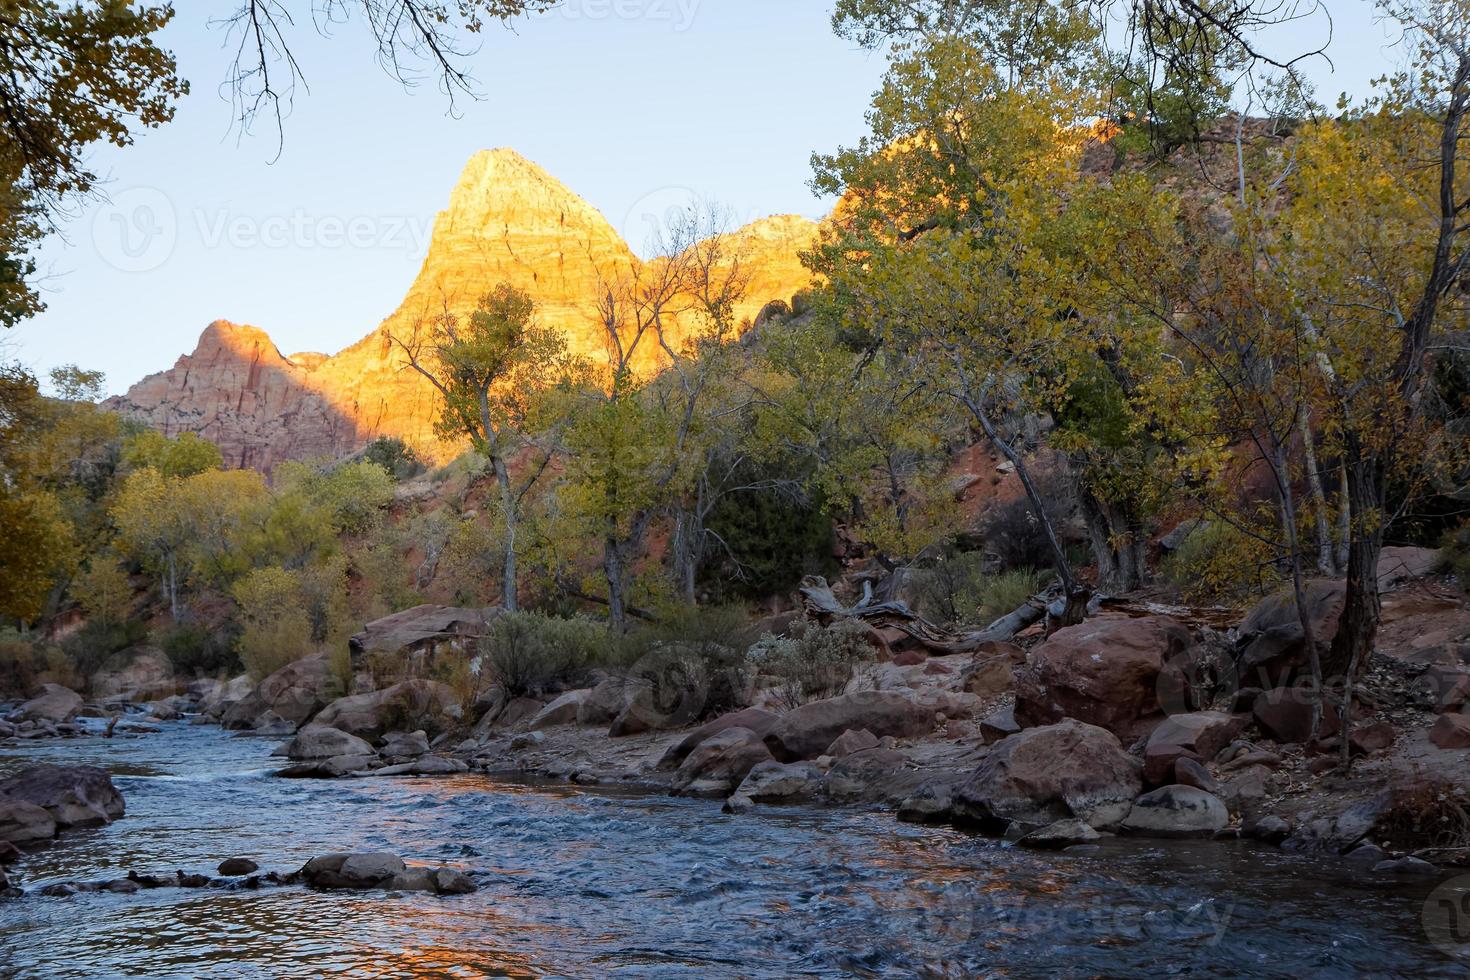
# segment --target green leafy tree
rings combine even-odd
[[[517,568],[519,517],[526,497],[543,474],[551,454],[525,438],[537,392],[567,369],[565,343],[559,334],[535,326],[535,305],[527,294],[504,283],[486,295],[467,319],[448,314],[428,324],[420,324],[408,338],[393,337],[410,365],[433,385],[442,399],[436,429],[445,440],[467,440],[474,451],[490,460],[499,494],[499,511],[504,530],[502,545],[502,604],[510,611],[518,609]],[[521,475],[511,473],[520,456]]]
[[[192,432],[184,432],[172,438],[152,429],[146,429],[128,438],[123,447],[123,461],[131,468],[152,468],[165,477],[188,477],[211,470],[219,470],[223,465],[223,457],[218,447]]]

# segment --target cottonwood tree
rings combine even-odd
[[[12,0],[0,6],[0,325],[9,327],[45,308],[32,282],[37,268],[28,253],[68,212],[93,192],[98,178],[86,160],[89,151],[101,142],[127,146],[138,129],[156,127],[172,119],[175,102],[188,91],[188,84],[178,77],[174,55],[158,46],[154,37],[171,19],[175,11],[169,3],[140,5],[99,0],[63,3],[56,0]]]
[[[567,484],[563,494],[570,508],[602,541],[602,575],[608,591],[606,601],[614,628],[623,628],[629,615],[634,566],[642,552],[649,528],[659,515],[673,513],[680,527],[681,577],[686,592],[692,580],[687,569],[705,534],[697,510],[688,505],[705,474],[711,438],[719,433],[719,389],[730,367],[723,346],[735,337],[734,311],[749,281],[742,258],[727,235],[724,216],[718,209],[700,204],[675,217],[653,242],[655,259],[606,274],[600,285],[596,316],[605,341],[605,357],[568,407],[572,420],[565,435]]]
[[[467,317],[447,312],[433,320],[416,324],[407,337],[392,336],[410,366],[432,384],[442,399],[435,429],[443,439],[468,441],[473,450],[488,459],[498,487],[500,516],[504,526],[502,546],[502,603],[507,610],[518,610],[517,578],[518,524],[525,498],[546,470],[553,452],[526,439],[537,393],[570,369],[563,338],[557,332],[536,326],[534,301],[522,291],[503,283],[484,296]],[[511,471],[523,451],[529,453],[521,462],[519,477]]]

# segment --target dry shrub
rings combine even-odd
[[[1423,777],[1398,783],[1390,788],[1391,801],[1374,826],[1374,835],[1380,843],[1392,849],[1417,851],[1430,850],[1446,855],[1470,855],[1470,800],[1455,784],[1441,779]]]
[[[866,638],[866,626],[855,620],[843,620],[826,627],[813,621],[803,620],[793,624],[788,637],[763,636],[746,655],[756,669],[775,678],[774,691],[778,705],[789,708],[840,694],[852,679],[859,665],[874,660],[874,650]]]

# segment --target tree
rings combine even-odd
[[[26,620],[39,616],[51,591],[55,569],[70,555],[74,541],[57,496],[47,488],[33,448],[46,431],[50,413],[34,377],[20,365],[0,365],[0,615]]]
[[[99,142],[128,146],[136,129],[160,126],[172,118],[175,101],[188,92],[188,85],[177,76],[174,56],[157,45],[153,36],[173,18],[172,4],[143,5],[107,0],[63,3],[56,0],[16,0],[0,5],[0,324],[10,326],[44,308],[31,283],[35,265],[26,254],[68,208],[93,192],[97,178],[87,164],[86,153]]]
[[[153,429],[145,429],[126,439],[123,449],[123,460],[130,468],[153,468],[162,476],[184,478],[208,471],[220,469],[223,465],[223,457],[218,447],[192,432],[182,432],[177,437],[171,438]]]
[[[517,526],[525,497],[545,471],[551,452],[535,449],[525,437],[536,391],[568,369],[564,340],[557,333],[536,327],[534,303],[526,293],[503,283],[484,296],[467,320],[448,312],[432,322],[417,324],[409,336],[392,338],[405,355],[409,366],[430,381],[442,399],[435,431],[445,440],[467,439],[473,450],[489,459],[499,492],[499,511],[505,527],[502,554],[502,602],[507,610],[517,610]],[[512,465],[523,450],[532,450],[519,478],[512,477]]]
[[[288,36],[299,20],[310,20],[320,34],[328,34],[356,14],[365,21],[376,47],[375,56],[382,67],[407,86],[417,82],[426,68],[452,102],[456,95],[476,95],[471,77],[464,63],[472,51],[465,43],[493,22],[505,23],[522,15],[552,9],[559,0],[327,0],[310,4],[295,0],[247,0],[222,22],[229,38],[236,46],[228,77],[239,125],[246,130],[262,110],[272,114],[280,132],[283,101],[288,109],[298,83],[305,83],[305,74],[291,48]]]
[[[160,577],[173,621],[178,623],[180,616],[179,594],[184,551],[192,541],[194,530],[181,504],[183,479],[165,475],[152,468],[143,468],[135,471],[127,477],[118,495],[114,510],[114,518],[123,548],[144,560]]]

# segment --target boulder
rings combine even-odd
[[[909,767],[908,759],[902,754],[890,749],[876,747],[857,751],[837,760],[827,773],[826,791],[834,800],[849,801],[888,801],[899,805],[923,785],[925,774]]]
[[[915,823],[943,823],[953,819],[954,796],[965,777],[958,774],[947,774],[924,781],[899,804],[897,815],[900,821]]]
[[[1308,664],[1310,657],[1292,589],[1287,589],[1261,601],[1249,612],[1239,628],[1236,644],[1238,677],[1241,686],[1256,686],[1266,689],[1282,686],[1296,678]],[[1336,634],[1340,616],[1345,604],[1345,583],[1339,580],[1307,582],[1304,589],[1308,617],[1320,653],[1326,651]]]
[[[727,795],[740,784],[755,766],[772,758],[770,751],[760,736],[749,728],[730,727],[708,737],[693,749],[678,767],[672,782],[674,793]]]
[[[254,874],[260,869],[257,863],[250,859],[238,857],[225,860],[218,865],[217,870],[220,875],[226,877],[242,877]]]
[[[374,754],[373,747],[367,742],[347,732],[320,724],[312,724],[300,730],[293,739],[276,752],[295,761],[328,759],[341,756],[369,756]]]
[[[1308,689],[1295,687],[1281,687],[1265,691],[1256,698],[1252,711],[1255,721],[1264,732],[1282,743],[1303,744],[1311,738],[1313,707]],[[1327,699],[1323,699],[1317,733],[1318,737],[1329,737],[1338,732],[1340,725],[1338,709]]]
[[[1221,794],[1221,787],[1219,783],[1200,762],[1188,757],[1182,757],[1173,762],[1173,780],[1181,785],[1190,786],[1217,795]]]
[[[1430,575],[1445,564],[1441,552],[1436,549],[1410,546],[1386,546],[1381,549],[1377,567],[1378,584],[1381,591],[1388,591],[1404,583]]]
[[[770,760],[755,765],[740,784],[733,795],[742,796],[759,803],[800,800],[809,798],[817,793],[822,786],[824,775],[813,763],[805,762],[785,764]]]
[[[122,816],[125,811],[124,800],[105,771],[95,767],[44,764],[30,767],[11,777],[0,781],[0,802],[27,802],[47,810],[60,828],[106,824]]]
[[[787,762],[814,759],[822,754],[838,736],[850,729],[865,729],[880,737],[911,738],[929,734],[936,725],[934,712],[905,694],[892,691],[864,691],[804,704],[783,715],[764,737],[773,758]]]
[[[275,775],[281,778],[304,779],[334,779],[353,774],[367,772],[381,768],[383,764],[376,754],[362,755],[340,756],[318,761],[301,763],[278,771]]]
[[[524,727],[545,707],[545,702],[532,698],[523,696],[509,699],[492,724],[493,729],[506,730]]]
[[[572,690],[559,696],[544,707],[529,721],[528,728],[535,730],[578,723],[581,706],[592,693],[592,689]]]
[[[968,780],[954,793],[955,818],[997,830],[1012,822],[1039,828],[1073,816],[1098,829],[1109,829],[1124,820],[1142,786],[1139,763],[1124,751],[1116,736],[1102,728],[1070,719],[1053,725],[1026,729],[997,743]]]
[[[326,655],[317,655],[289,664],[264,679],[255,690],[225,711],[221,723],[228,730],[261,730],[261,718],[269,713],[299,728],[331,702],[340,691],[341,685]]]
[[[1470,715],[1456,714],[1440,714],[1430,729],[1429,740],[1440,749],[1451,750],[1470,748]]]
[[[1161,674],[1191,647],[1191,635],[1183,625],[1165,616],[1138,618],[1103,616],[1060,630],[1031,652],[1027,665],[1017,674],[1015,718],[1022,727],[1052,724],[1067,716],[1108,730],[1124,739],[1136,735],[1140,720],[1161,714],[1159,693]]]
[[[662,771],[676,770],[696,747],[712,736],[728,729],[735,728],[747,729],[762,737],[767,734],[780,718],[778,714],[759,708],[745,708],[718,717],[696,728],[669,748],[660,759],[657,768]]]
[[[0,841],[12,844],[28,844],[50,839],[56,835],[57,830],[56,821],[47,810],[33,803],[22,801],[0,802]]]
[[[83,699],[75,692],[60,685],[47,683],[41,686],[35,697],[24,703],[8,717],[11,721],[20,723],[27,722],[58,724],[71,721],[82,707]]]
[[[403,759],[418,758],[429,753],[431,746],[426,732],[421,730],[410,733],[396,732],[390,733],[386,736],[380,749],[380,753],[384,758]]]
[[[1170,716],[1151,733],[1144,751],[1144,780],[1151,786],[1161,786],[1174,780],[1176,760],[1186,759],[1198,762],[1212,759],[1241,733],[1246,723],[1245,717],[1212,711],[1203,711]]]
[[[980,722],[980,732],[985,744],[992,744],[1020,731],[1022,727],[1016,722],[1014,705],[1009,705],[995,711]]]
[[[313,720],[314,724],[336,728],[366,739],[376,739],[391,731],[412,731],[421,729],[428,733],[436,734],[452,727],[462,715],[460,700],[453,690],[444,684],[430,680],[414,679],[401,682],[383,690],[340,698],[325,707]]]
[[[426,756],[410,762],[376,769],[374,775],[387,777],[394,776],[434,776],[458,774],[468,771],[468,765],[461,760],[435,756]]]
[[[240,675],[225,682],[214,682],[201,689],[198,708],[202,717],[210,721],[220,721],[225,713],[238,702],[245,698],[255,689],[248,675]]]
[[[650,684],[644,679],[620,676],[606,678],[593,688],[579,706],[576,720],[578,724],[586,726],[611,725]]]
[[[1229,824],[1229,814],[1224,804],[1218,797],[1194,787],[1179,785],[1169,785],[1138,797],[1120,827],[1127,833],[1156,837],[1211,837]]]
[[[364,889],[382,887],[407,869],[401,858],[388,853],[377,852],[357,854],[338,853],[313,858],[301,869],[300,877],[313,887],[327,889]]]
[[[972,694],[983,697],[996,695],[1008,690],[1013,686],[1015,678],[1010,657],[1004,654],[982,658],[978,658],[965,670],[960,679],[960,690]]]
[[[866,729],[853,730],[849,729],[835,739],[823,754],[834,759],[839,759],[858,751],[879,747],[880,740],[871,732]]]

